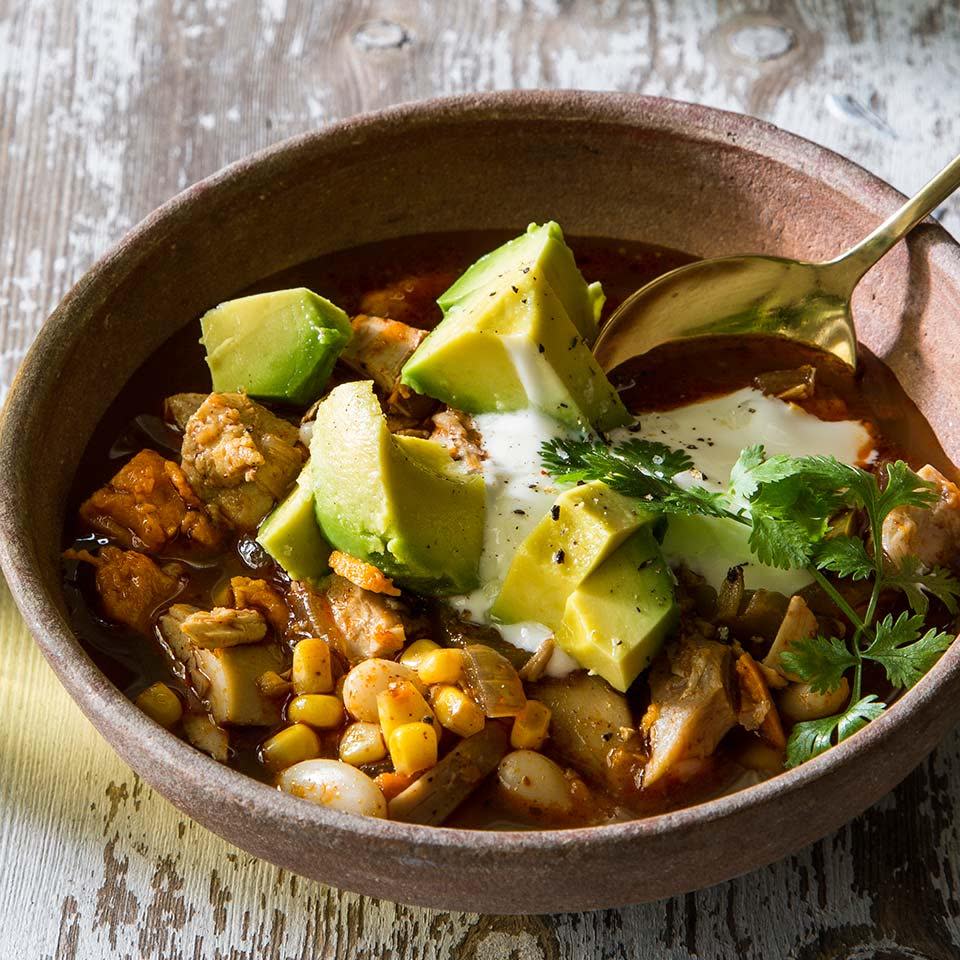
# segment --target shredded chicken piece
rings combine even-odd
[[[940,499],[931,507],[896,507],[884,520],[882,531],[882,545],[887,556],[898,568],[906,556],[914,556],[927,567],[939,566],[960,569],[960,488],[931,465],[926,465],[917,472],[921,478],[937,485]]]
[[[395,587],[391,579],[385,576],[376,566],[335,549],[329,557],[329,565],[335,573],[367,591],[392,596],[401,596],[401,591]]]
[[[180,467],[151,449],[145,449],[132,458],[109,482],[94,493],[80,507],[80,517],[93,530],[103,533],[127,547],[136,547],[156,554],[178,537],[205,548],[216,547],[221,537]]]
[[[297,633],[324,638],[342,656],[352,663],[371,658],[390,658],[403,647],[406,637],[402,606],[392,598],[365,590],[336,573],[331,576],[327,589],[319,593],[306,581],[294,581],[288,594],[288,599],[295,616]]]
[[[749,731],[759,731],[761,738],[775,749],[783,749],[787,743],[777,708],[772,699],[761,665],[757,663],[749,653],[744,653],[736,660],[736,669],[740,693],[740,706],[738,717],[740,724]]]
[[[184,472],[199,496],[215,513],[240,530],[252,531],[294,482],[303,462],[297,429],[240,393],[214,394],[209,395],[186,424],[182,452]]]
[[[684,777],[684,761],[704,759],[712,754],[723,737],[738,721],[732,694],[732,652],[729,646],[713,641],[684,641],[667,649],[650,672],[651,703],[657,708],[655,718],[648,724],[651,754],[644,772],[643,783],[645,789],[668,775]]]
[[[354,370],[373,379],[376,386],[389,395],[396,389],[403,365],[428,334],[424,331],[395,320],[361,314],[352,318],[353,336],[341,355],[341,359]]]
[[[230,589],[232,600],[229,604],[239,609],[249,608],[260,611],[274,630],[280,635],[286,630],[290,617],[289,610],[280,593],[264,580],[239,576],[231,578]]]
[[[164,402],[163,411],[163,419],[183,432],[189,420],[207,398],[207,394],[199,393],[181,393],[167,397]]]
[[[378,289],[366,292],[360,301],[360,312],[406,323],[422,329],[432,329],[443,317],[435,300],[448,288],[457,275],[444,270],[415,276],[406,277]]]
[[[180,624],[181,630],[197,648],[216,649],[258,642],[266,636],[266,622],[259,610],[216,607],[209,611],[199,610],[186,617]]]
[[[816,636],[818,632],[818,621],[803,598],[795,594],[790,600],[785,614],[769,651],[762,661],[764,666],[777,672],[787,680],[797,680],[798,678],[785,669],[781,662],[781,654],[798,640]]]
[[[419,420],[436,407],[436,401],[418,394],[399,382],[404,365],[427,335],[425,331],[401,322],[380,317],[361,314],[351,320],[353,335],[340,357],[347,365],[361,374],[372,379],[379,390],[385,395],[388,413],[401,415],[406,420]]]
[[[433,431],[429,438],[442,444],[454,460],[462,461],[472,472],[479,471],[486,456],[482,443],[482,437],[476,429],[471,416],[449,407],[432,416]]]
[[[87,551],[65,551],[64,558],[93,564],[96,568],[95,583],[107,620],[129,626],[142,633],[150,633],[154,611],[178,593],[183,586],[182,569],[178,564],[167,564],[162,568],[143,553],[121,550],[116,547],[104,546],[95,557]]]

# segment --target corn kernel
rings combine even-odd
[[[436,717],[443,727],[462,737],[470,737],[484,728],[485,715],[482,709],[474,701],[455,686],[443,685],[433,688],[432,701]]]
[[[461,678],[463,666],[463,655],[460,649],[438,649],[427,653],[423,656],[417,669],[419,679],[429,685],[438,683],[449,684],[454,684]]]
[[[551,710],[538,701],[528,699],[523,709],[515,718],[512,726],[510,739],[511,745],[514,749],[523,749],[538,750],[547,738],[551,716]]]
[[[391,758],[396,772],[402,775],[408,775],[420,772],[436,765],[438,756],[438,741],[437,734],[432,724],[420,722],[412,722],[399,725],[389,734],[389,746]]]
[[[295,697],[287,707],[287,716],[290,721],[296,723],[304,723],[316,729],[325,730],[336,729],[342,725],[344,718],[343,705],[337,697],[329,694],[306,694]]]
[[[425,655],[433,651],[441,649],[434,641],[427,639],[419,639],[410,644],[403,652],[399,658],[399,662],[413,670],[417,670],[421,661]]]
[[[310,727],[300,723],[295,723],[280,731],[262,743],[260,749],[260,760],[269,769],[276,772],[283,770],[299,762],[318,757],[321,751],[320,743],[315,732]]]
[[[377,695],[378,718],[385,738],[388,742],[392,731],[403,724],[418,722],[422,722],[438,726],[433,712],[422,695],[410,681],[401,680],[392,683]]]
[[[154,721],[167,729],[172,729],[181,719],[183,712],[182,704],[176,693],[164,683],[158,682],[143,690],[136,698],[135,704]]]
[[[368,722],[356,722],[348,726],[341,738],[339,746],[339,756],[342,761],[354,766],[375,763],[383,759],[387,752],[381,730],[377,724]]]
[[[328,644],[321,638],[308,638],[298,642],[294,649],[293,658],[292,679],[294,691],[298,694],[328,694],[334,689],[331,656]]]

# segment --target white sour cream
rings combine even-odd
[[[482,437],[487,457],[482,463],[486,490],[486,515],[484,541],[479,567],[480,587],[468,595],[451,598],[452,605],[475,621],[489,623],[489,610],[496,599],[516,551],[540,520],[548,513],[560,490],[542,470],[539,451],[542,443],[555,437],[571,437],[579,435],[533,407],[518,411],[475,415],[473,420]],[[553,631],[543,625],[531,622],[497,626],[506,640],[533,653]],[[561,675],[577,668],[576,662],[556,648],[547,672],[553,675]]]
[[[719,491],[727,489],[731,469],[743,448],[762,442],[768,457],[783,454],[794,456],[828,455],[850,464],[864,463],[872,453],[872,438],[860,421],[823,421],[796,405],[769,397],[750,387],[721,397],[667,411],[642,414],[632,425],[613,431],[609,437],[616,443],[635,437],[662,442],[672,448],[686,450],[697,469],[677,476],[677,482],[686,486],[697,484]],[[756,563],[747,544],[747,528],[735,522],[711,518],[671,517],[663,546],[664,555],[671,567],[683,563],[717,587],[731,566],[743,563],[745,584],[750,589],[763,588],[791,594],[812,581],[804,570],[783,571]]]

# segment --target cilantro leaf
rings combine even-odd
[[[683,488],[672,479],[675,475],[692,467],[692,462],[686,452],[673,450],[663,444],[636,438],[617,446],[609,446],[601,441],[554,439],[543,444],[540,451],[544,468],[560,482],[603,481],[614,490],[641,501],[644,509],[658,513],[733,517],[730,503],[724,494],[698,486]]]
[[[762,443],[744,448],[731,470],[730,479],[730,495],[748,500],[753,496],[761,485],[776,482],[797,473],[799,461],[784,455],[767,458]]]
[[[883,491],[877,495],[873,507],[880,524],[896,506],[930,506],[938,500],[935,484],[924,480],[911,470],[907,464],[902,461],[897,461],[886,465],[886,484]],[[868,512],[871,506],[867,504]]]
[[[812,545],[808,530],[800,523],[791,519],[781,519],[756,513],[751,511],[752,524],[749,540],[750,547],[761,563],[783,569],[803,568],[809,563]]]
[[[904,592],[910,605],[914,612],[925,615],[929,606],[928,595],[932,595],[940,600],[951,614],[955,614],[958,609],[957,601],[960,596],[960,581],[949,571],[938,567],[924,573],[917,557],[907,555],[901,559],[899,569],[884,569],[883,585],[898,588]]]
[[[609,449],[613,456],[661,479],[670,480],[677,474],[690,469],[694,466],[693,461],[685,451],[675,450],[664,444],[639,438],[633,438]]]
[[[794,640],[789,647],[780,654],[780,660],[784,668],[792,675],[809,684],[815,693],[830,693],[838,688],[847,669],[857,666],[857,659],[842,639],[835,637],[826,638],[820,636]]]
[[[953,641],[953,636],[931,628],[925,635],[919,636],[924,622],[924,616],[903,611],[895,622],[889,614],[876,625],[874,641],[861,653],[863,657],[881,664],[890,683],[896,688],[909,688],[916,684],[936,662]]]
[[[863,540],[859,537],[837,536],[820,543],[815,551],[814,558],[816,565],[819,569],[835,573],[839,576],[857,580],[868,579],[875,571],[874,561],[868,553]]]
[[[849,737],[883,713],[887,706],[870,693],[838,714],[816,720],[800,722],[795,725],[788,740],[786,766],[791,767],[796,766],[824,752],[833,745]]]

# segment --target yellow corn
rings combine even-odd
[[[436,765],[438,756],[438,741],[437,734],[432,724],[421,722],[412,722],[399,725],[389,734],[389,745],[391,758],[396,772],[402,775],[408,775],[428,769]]]
[[[439,645],[428,639],[419,639],[410,644],[403,652],[399,658],[399,662],[413,670],[417,670],[422,659],[426,654],[440,649]]]
[[[339,746],[339,757],[344,762],[356,766],[378,762],[386,756],[387,751],[380,728],[376,723],[364,722],[356,722],[347,727],[341,738]]]
[[[306,694],[295,697],[290,703],[287,709],[287,716],[290,721],[296,723],[304,723],[316,729],[325,730],[336,729],[342,725],[344,718],[344,712],[342,703],[337,697],[329,694]]]
[[[540,702],[528,699],[523,709],[515,718],[512,726],[510,739],[511,745],[514,749],[526,749],[537,750],[547,738],[552,711]]]
[[[267,768],[275,772],[281,771],[299,762],[318,757],[321,751],[320,743],[315,732],[310,727],[300,723],[294,723],[275,734],[263,743],[260,748],[260,760]]]
[[[418,675],[422,682],[428,685],[439,683],[452,684],[457,683],[462,674],[463,662],[463,652],[458,649],[438,649],[427,653],[423,656],[417,668]]]
[[[183,712],[182,704],[177,694],[164,683],[158,682],[143,690],[136,698],[135,703],[139,708],[156,722],[167,729],[173,728],[181,719]]]
[[[297,694],[321,694],[330,693],[334,688],[330,650],[327,642],[319,638],[308,638],[298,642],[294,649],[293,658],[292,679],[294,690]]]
[[[389,742],[390,735],[399,726],[410,723],[421,722],[435,725],[436,721],[433,712],[422,695],[410,681],[401,680],[392,683],[377,695],[378,718],[385,738]]]
[[[436,717],[443,727],[462,737],[470,737],[484,728],[485,716],[483,711],[474,701],[455,686],[441,685],[432,690],[432,702]]]

